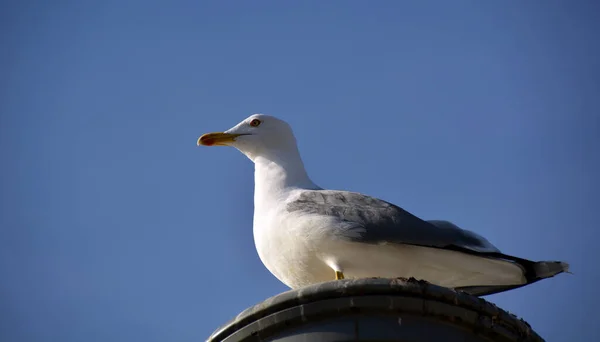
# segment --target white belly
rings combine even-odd
[[[346,278],[382,277],[391,278],[401,277],[422,279],[441,286],[452,287],[480,285],[504,285],[521,284],[525,281],[521,268],[509,262],[473,256],[462,253],[433,248],[396,244],[375,245],[352,242],[338,238],[327,233],[329,231],[310,224],[309,220],[304,220],[305,224],[298,226],[264,217],[255,221],[254,235],[256,247],[261,260],[273,275],[289,287],[296,288],[320,282],[335,280],[335,271],[330,266],[332,261],[340,268]]]
[[[383,278],[412,277],[445,287],[455,287],[481,285],[513,285],[525,283],[522,268],[512,263],[493,259],[478,257],[454,251],[410,245],[394,244],[377,245],[348,242],[331,244],[331,253],[337,258],[339,266],[343,269],[346,278],[385,277]],[[332,280],[331,276],[324,281]]]
[[[329,237],[324,236],[324,231],[308,224],[298,226],[290,224],[291,220],[283,221],[278,220],[276,214],[257,218],[255,214],[254,231],[254,238],[257,251],[261,260],[268,270],[279,280],[291,288],[295,288],[334,279],[335,272],[323,262],[323,242],[331,241]]]

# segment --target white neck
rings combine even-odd
[[[295,151],[273,151],[268,155],[257,156],[254,160],[255,168],[255,203],[257,199],[266,200],[277,200],[286,190],[297,189],[318,189],[319,187],[312,182],[308,176],[297,148]]]

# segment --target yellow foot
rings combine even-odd
[[[344,279],[344,277],[343,272],[335,271],[335,274],[336,280]]]

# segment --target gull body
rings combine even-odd
[[[476,295],[490,294],[523,286],[568,270],[568,264],[560,262],[534,262],[502,254],[499,250],[483,237],[458,227],[447,221],[424,221],[392,204],[366,195],[347,191],[327,190],[318,186],[309,178],[302,161],[292,129],[287,123],[273,116],[254,114],[224,133],[207,133],[198,140],[199,145],[222,145],[235,147],[255,163],[255,183],[253,229],[255,245],[261,261],[274,276],[289,287],[294,288],[331,280],[341,276],[348,278],[381,277],[414,277],[442,286],[461,289]]]

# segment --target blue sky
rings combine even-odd
[[[2,164],[0,203],[0,341],[198,341],[248,306],[286,290],[260,263],[252,239],[253,164],[233,148],[197,148],[195,139],[204,132],[227,129],[254,112],[268,113],[286,119],[294,128],[310,177],[322,187],[359,191],[388,200],[425,219],[447,219],[487,237],[505,253],[536,260],[570,261],[574,272],[487,299],[527,320],[544,337],[555,342],[599,339],[596,315],[599,266],[597,211],[600,167],[600,45],[597,38],[599,5],[591,1],[304,1],[300,2],[266,1],[110,1],[11,1],[0,4],[0,149]]]

